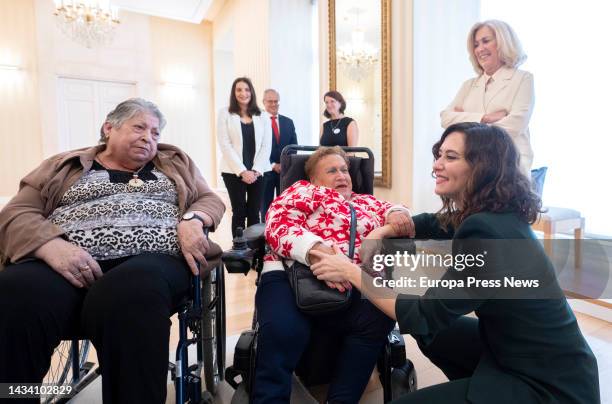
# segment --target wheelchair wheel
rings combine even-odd
[[[218,385],[223,381],[225,366],[225,343],[226,331],[225,308],[224,277],[224,267],[220,265],[210,272],[209,276],[203,280],[202,289],[202,302],[204,308],[202,330],[202,341],[203,361],[204,379],[207,391],[214,395],[217,393]]]
[[[401,367],[393,369],[391,373],[391,385],[392,399],[394,400],[417,390],[417,378],[416,371],[411,360],[407,360],[405,364]]]
[[[74,380],[80,380],[82,374],[73,375],[72,362],[72,341],[66,340],[60,343],[55,349],[51,361],[51,365],[42,382],[56,385],[67,384],[71,384],[75,385]],[[87,360],[90,344],[89,340],[78,341],[79,347],[79,373],[82,370]],[[58,398],[54,395],[48,395],[41,398],[41,403],[48,404],[57,402]]]

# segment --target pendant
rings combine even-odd
[[[333,128],[333,133],[336,134],[340,133],[340,129],[338,128],[334,129]]]
[[[144,183],[141,179],[137,178],[132,178],[134,179],[129,180],[128,185],[132,187],[139,188],[143,186],[144,184]]]

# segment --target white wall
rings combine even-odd
[[[280,113],[293,119],[300,144],[318,144],[318,104],[313,104],[313,98],[318,98],[318,90],[314,80],[313,71],[318,68],[317,64],[318,60],[317,55],[313,50],[313,34],[312,20],[317,11],[315,6],[306,0],[270,0],[269,28],[270,54],[270,82],[269,87],[275,88],[280,94]]]
[[[435,183],[431,176],[433,157],[431,151],[433,145],[440,137],[443,131],[440,122],[439,112],[450,103],[465,80],[475,75],[470,63],[466,45],[468,31],[479,18],[480,8],[480,0],[463,0],[459,2],[452,0],[414,0],[414,136],[414,159],[412,168],[413,188],[413,202],[412,207],[415,213],[437,211],[441,206],[439,197],[433,193]]]
[[[38,99],[38,84],[36,42],[36,22],[34,16],[34,0],[0,0],[0,64],[18,66],[21,70],[8,70],[0,69],[0,205],[4,204],[17,191],[19,179],[39,164],[42,157],[40,114]]]

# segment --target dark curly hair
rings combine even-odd
[[[536,221],[542,205],[540,198],[533,190],[529,179],[519,170],[519,154],[512,140],[503,128],[477,123],[459,123],[448,127],[432,149],[434,160],[438,158],[440,148],[445,140],[451,133],[459,132],[464,134],[465,147],[464,156],[471,169],[471,173],[461,197],[462,205],[460,210],[449,197],[441,196],[443,207],[437,213],[440,222],[444,229],[450,226],[457,228],[468,216],[481,212],[514,212],[524,221],[530,224]]]
[[[230,113],[234,113],[240,116],[240,107],[237,99],[235,93],[236,87],[239,82],[245,83],[249,88],[251,94],[251,98],[248,104],[247,109],[247,113],[250,117],[254,116],[258,116],[262,113],[257,104],[255,90],[253,85],[251,81],[248,77],[239,77],[234,80],[231,89],[229,107],[228,109]]]

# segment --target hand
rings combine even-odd
[[[275,163],[274,163],[272,167],[272,170],[277,173],[280,174],[281,170],[281,164]]]
[[[347,290],[348,290],[352,289],[352,285],[348,281],[342,282],[338,282],[324,281],[328,287],[333,288],[331,289],[336,289],[340,292],[343,293]]]
[[[482,117],[481,122],[482,123],[491,124],[496,122],[500,120],[508,115],[508,112],[505,110],[500,110],[487,114],[486,114]]]
[[[371,231],[365,238],[367,240],[378,240],[386,238],[391,237],[397,236],[395,229],[389,224],[385,225],[377,228]]]
[[[247,184],[251,184],[255,182],[257,178],[253,171],[246,170],[242,172],[241,171],[240,176],[243,182]]]
[[[359,281],[361,269],[357,265],[353,264],[349,258],[344,255],[338,246],[334,244],[333,248],[334,254],[330,255],[320,251],[310,251],[314,256],[319,258],[319,261],[315,264],[311,265],[311,269],[314,275],[320,280],[332,282],[337,283],[335,284],[349,282],[355,284]]]
[[[460,107],[456,106],[453,108],[454,112],[464,112],[464,109]]]
[[[374,256],[382,253],[384,249],[383,241],[379,239],[369,239],[369,234],[368,237],[364,238],[359,250],[359,256],[361,263],[361,267],[370,271],[373,267]]]
[[[204,234],[202,223],[198,220],[182,220],[177,227],[177,235],[182,254],[191,270],[194,275],[198,275],[199,271],[196,262],[205,267],[207,263],[205,256],[210,247],[207,239]]]
[[[393,228],[397,236],[407,236],[413,238],[415,235],[415,228],[414,223],[411,217],[408,212],[404,211],[393,211],[388,215],[386,220],[385,225],[391,225]]]
[[[78,288],[87,287],[91,286],[97,279],[103,276],[102,270],[96,260],[85,250],[69,242],[58,237],[51,240],[41,246],[34,252],[34,256],[42,260],[74,286]]]
[[[329,255],[333,255],[334,251],[332,247],[327,246],[320,242],[318,242],[312,247],[311,248],[308,253],[308,261],[311,265],[319,261],[320,259],[319,255],[314,255],[313,252],[316,252],[315,251]]]

